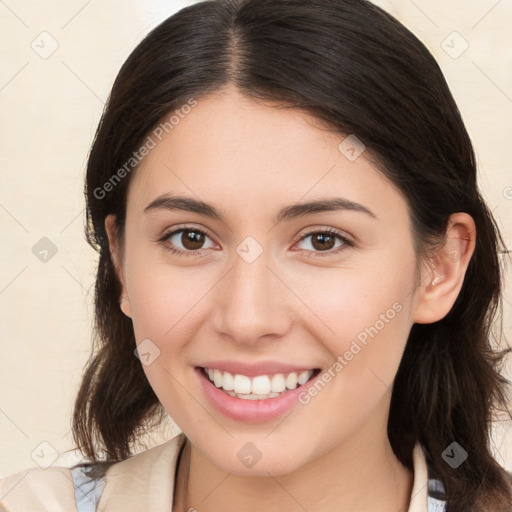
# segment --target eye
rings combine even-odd
[[[314,253],[314,256],[319,256],[321,257],[339,253],[340,251],[344,250],[348,247],[353,247],[354,243],[339,232],[330,228],[328,229],[322,229],[310,232],[300,238],[299,243],[310,238],[312,239],[306,245],[306,249],[302,249]],[[341,242],[336,246],[337,241]]]
[[[190,256],[198,256],[208,249],[215,247],[209,236],[204,230],[193,227],[175,229],[165,234],[159,241],[164,244],[165,248],[172,253],[179,255]],[[298,243],[311,239],[302,250],[308,252],[312,255],[321,257],[336,254],[348,247],[353,247],[354,243],[339,232],[330,228],[327,228],[309,232],[298,239]],[[211,244],[205,247],[204,244],[206,239],[210,240]]]
[[[202,254],[203,250],[213,247],[213,243],[209,246],[203,247],[206,238],[211,240],[206,232],[197,228],[180,228],[166,233],[159,241],[163,243],[167,250],[173,253],[188,256]]]

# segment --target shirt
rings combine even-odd
[[[0,480],[0,512],[171,512],[174,492],[174,484],[179,456],[186,440],[186,436],[182,433],[168,441],[110,466],[102,478],[95,480],[88,477],[86,468],[80,467],[69,468],[61,467],[38,468],[34,467],[5,477]],[[408,512],[445,512],[445,502],[436,499],[430,494],[437,490],[442,490],[442,483],[428,477],[428,470],[423,450],[418,443],[413,449],[413,462],[414,480]]]

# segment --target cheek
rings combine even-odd
[[[315,339],[321,340],[334,357],[341,354],[350,348],[351,342],[355,339],[359,339],[361,343],[378,335],[382,348],[387,342],[401,346],[400,339],[404,337],[410,322],[409,313],[413,294],[415,261],[412,252],[409,257],[398,260],[390,250],[388,254],[380,253],[373,262],[321,269],[316,268],[306,269],[294,275],[290,272],[284,279],[300,300],[300,319],[301,325],[311,331]]]
[[[201,266],[180,268],[170,263],[163,249],[152,247],[139,246],[133,244],[127,245],[125,278],[130,300],[131,314],[137,341],[147,338],[154,340],[156,344],[163,345],[166,340],[174,341],[165,349],[178,350],[180,340],[184,340],[200,309],[199,305],[203,296],[213,284],[206,268]]]
[[[192,280],[190,272],[181,272],[175,268],[156,262],[139,266],[132,259],[132,265],[126,277],[126,284],[129,291],[134,334],[141,353],[150,353],[149,361],[141,357],[142,367],[153,390],[168,413],[179,426],[187,423],[190,414],[200,417],[201,411],[191,410],[191,404],[196,403],[182,385],[190,379],[190,368],[186,359],[188,344],[193,337],[200,320],[198,316],[201,310],[201,299],[207,291],[205,280],[195,273]]]
[[[374,423],[368,420],[371,416],[385,418],[393,383],[405,346],[410,328],[409,314],[411,305],[404,300],[396,300],[402,290],[396,288],[377,295],[361,289],[337,301],[337,307],[329,310],[332,306],[327,302],[317,302],[318,312],[325,305],[323,317],[336,334],[325,335],[326,328],[313,334],[331,354],[330,364],[324,369],[320,376],[321,381],[301,397],[301,403],[305,405],[305,417],[315,418],[322,427],[321,436],[331,441],[352,436],[365,425]]]
[[[357,406],[361,414],[366,407],[370,410],[391,386],[397,371],[412,323],[411,318],[415,264],[413,251],[406,258],[400,249],[401,259],[397,258],[391,251],[386,256],[381,254],[379,260],[360,268],[349,268],[329,269],[322,278],[314,280],[314,287],[307,274],[294,281],[295,289],[300,288],[297,293],[308,307],[304,312],[302,326],[308,328],[313,338],[320,341],[330,354],[332,363],[328,368],[328,386],[336,396],[333,401],[350,407],[359,402],[367,405]]]

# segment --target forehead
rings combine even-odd
[[[179,121],[160,136],[161,140],[153,136],[156,145],[143,160],[130,184],[129,207],[142,211],[156,197],[164,193],[181,193],[217,203],[219,209],[238,208],[248,211],[270,207],[273,203],[281,205],[325,196],[341,195],[353,201],[373,205],[372,210],[378,209],[378,203],[392,201],[394,208],[405,208],[405,201],[388,179],[370,163],[365,152],[353,162],[338,147],[347,136],[329,131],[312,116],[297,109],[281,107],[275,104],[256,102],[234,90],[228,89],[199,99],[186,115],[175,119]]]

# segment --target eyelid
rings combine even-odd
[[[165,238],[172,234],[174,234],[179,231],[185,230],[189,230],[193,231],[196,230],[205,234],[213,240],[214,238],[208,229],[204,227],[200,227],[188,224],[178,224],[169,229],[165,229],[162,234],[157,238],[160,239]]]
[[[335,235],[339,237],[347,243],[355,245],[354,239],[349,235],[343,231],[329,226],[316,226],[312,228],[307,228],[306,227],[307,231],[299,233],[294,239],[292,243],[295,244],[300,241],[307,236],[318,233],[329,233]]]

